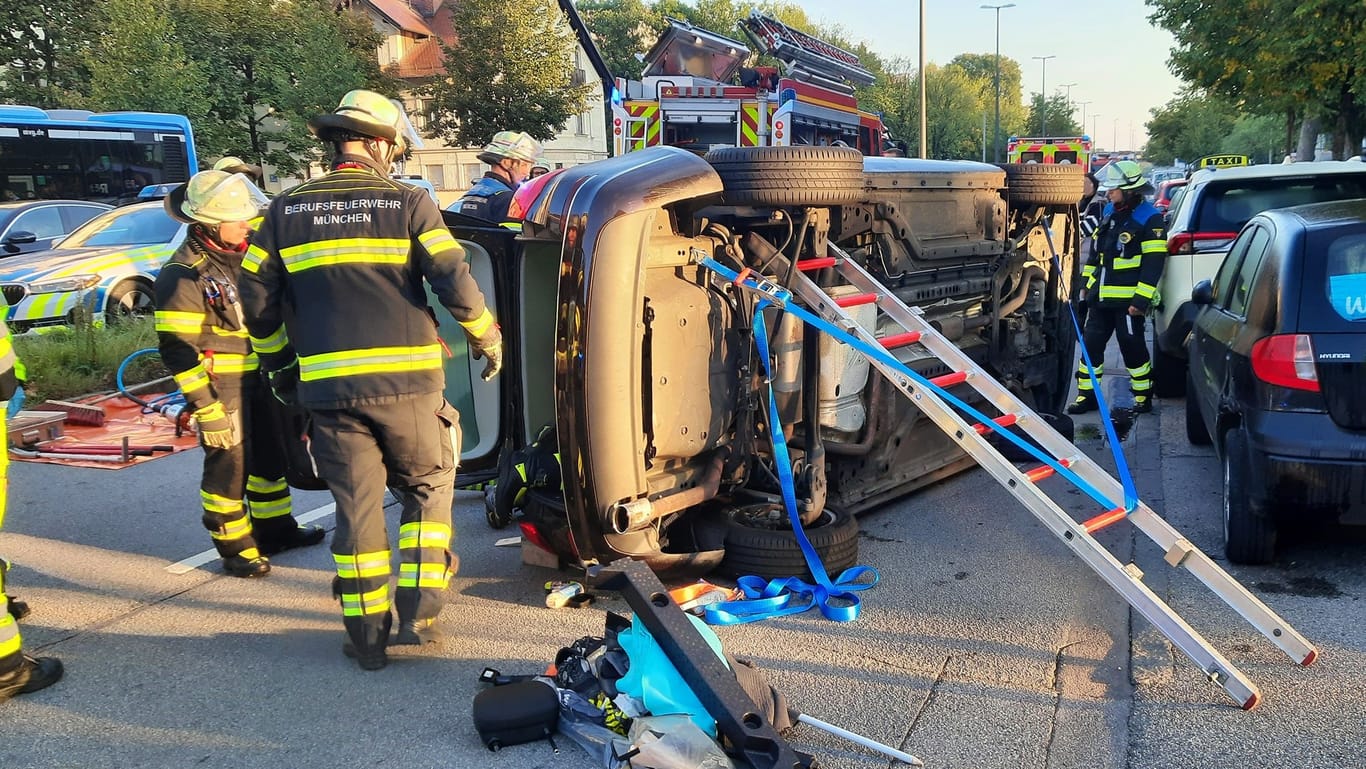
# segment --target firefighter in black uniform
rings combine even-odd
[[[239,577],[261,577],[270,571],[268,556],[291,548],[318,544],[326,534],[320,526],[300,527],[293,517],[289,489],[285,480],[285,458],[262,399],[270,397],[250,346],[237,288],[251,221],[267,199],[245,175],[211,170],[201,172],[167,196],[163,204],[172,218],[191,224],[184,242],[162,268],[155,283],[155,322],[161,357],[176,379],[198,426],[205,459],[200,490],[204,525],[210,532],[226,573]]]
[[[1104,351],[1112,332],[1116,335],[1129,377],[1135,412],[1146,413],[1152,411],[1150,358],[1144,335],[1145,317],[1152,304],[1165,263],[1166,254],[1165,227],[1161,213],[1143,197],[1150,187],[1137,162],[1124,160],[1109,164],[1102,171],[1099,188],[1108,195],[1110,210],[1093,235],[1095,240],[1093,256],[1082,269],[1087,317],[1082,338],[1098,382],[1103,372]],[[1077,369],[1078,398],[1067,409],[1071,415],[1097,410],[1098,402],[1083,358]]]
[[[506,221],[514,191],[528,176],[542,150],[541,145],[527,133],[500,130],[478,155],[478,159],[492,166],[458,202],[457,212],[501,224]]]
[[[424,278],[461,326],[476,357],[486,357],[485,381],[501,368],[501,335],[467,264],[464,251],[443,224],[440,211],[425,192],[390,179],[390,165],[416,139],[400,106],[379,94],[360,90],[347,93],[334,113],[310,120],[310,129],[334,150],[333,171],[275,197],[243,264],[242,292],[250,335],[278,397],[308,407],[313,419],[311,450],[319,473],[335,497],[337,526],[331,543],[338,575],[334,583],[348,636],[342,650],[368,671],[384,667],[394,609],[400,622],[393,644],[435,643],[441,639],[434,625],[456,565],[451,549],[453,488],[459,447],[458,413],[444,399],[443,345],[423,287]],[[397,591],[390,598],[391,550],[383,510],[386,485],[401,499]]]

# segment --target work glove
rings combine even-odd
[[[1091,238],[1100,225],[1101,219],[1094,214],[1088,214],[1080,218],[1079,226],[1082,236],[1086,238]]]
[[[269,384],[274,397],[282,404],[288,406],[296,405],[298,401],[297,393],[299,382],[299,372],[297,358],[287,366],[267,373]]]
[[[501,332],[497,325],[493,324],[479,337],[469,336],[468,339],[473,359],[484,358],[487,362],[481,376],[484,382],[489,381],[498,374],[502,367],[503,357]]]
[[[194,418],[197,423],[201,441],[204,446],[225,450],[233,448],[241,442],[241,438],[235,426],[235,413],[227,411],[221,402],[217,401],[194,412]]]

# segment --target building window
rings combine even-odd
[[[444,166],[438,164],[436,165],[424,165],[424,177],[437,189],[445,189],[444,174]]]
[[[588,135],[586,113],[579,113],[575,115],[576,133],[581,136]]]
[[[472,163],[463,165],[463,174],[466,180],[466,185],[473,185],[475,181],[482,176],[482,165],[478,163]]]

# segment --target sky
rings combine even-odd
[[[1015,0],[1015,7],[1000,10],[1000,54],[1021,63],[1025,99],[1045,86],[1049,93],[1069,93],[1081,122],[1083,101],[1087,101],[1085,128],[1100,149],[1138,149],[1146,140],[1145,124],[1151,117],[1150,110],[1171,101],[1183,84],[1166,69],[1173,41],[1170,33],[1148,22],[1149,9],[1142,0],[1090,0],[1083,2],[1055,0]],[[915,63],[919,57],[919,0],[793,0],[816,24],[841,26],[852,40],[861,40],[885,59],[906,58]],[[1009,0],[924,0],[926,20],[926,62],[944,66],[960,53],[995,53],[996,11],[979,8],[982,4],[999,5]],[[1055,56],[1043,63],[1034,56]],[[1065,83],[1077,83],[1069,89],[1059,87]]]

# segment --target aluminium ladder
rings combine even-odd
[[[1162,549],[1167,564],[1185,568],[1299,665],[1310,665],[1317,657],[1317,648],[1140,500],[1132,511],[1125,508],[1123,486],[930,325],[920,309],[906,306],[844,252],[829,243],[832,256],[797,261],[792,293],[746,270],[737,273],[704,256],[700,261],[738,286],[757,293],[864,354],[883,375],[1034,514],[1036,518],[1195,663],[1210,680],[1218,684],[1246,711],[1256,706],[1261,696],[1256,686],[1142,581],[1142,573],[1134,564],[1122,565],[1091,533],[1127,518]],[[987,433],[1013,425],[1034,440],[1054,461],[1028,471],[1018,468],[986,440]],[[1058,473],[1108,507],[1107,511],[1078,524],[1037,483]],[[951,373],[928,380],[895,359],[889,350],[917,343],[951,369]],[[949,402],[966,405],[944,391],[959,384],[972,387],[1001,415],[976,424],[969,423]],[[845,308],[871,304],[906,332],[878,338],[852,318]],[[858,294],[833,298],[806,274],[831,268]],[[798,298],[805,309],[790,300]]]

